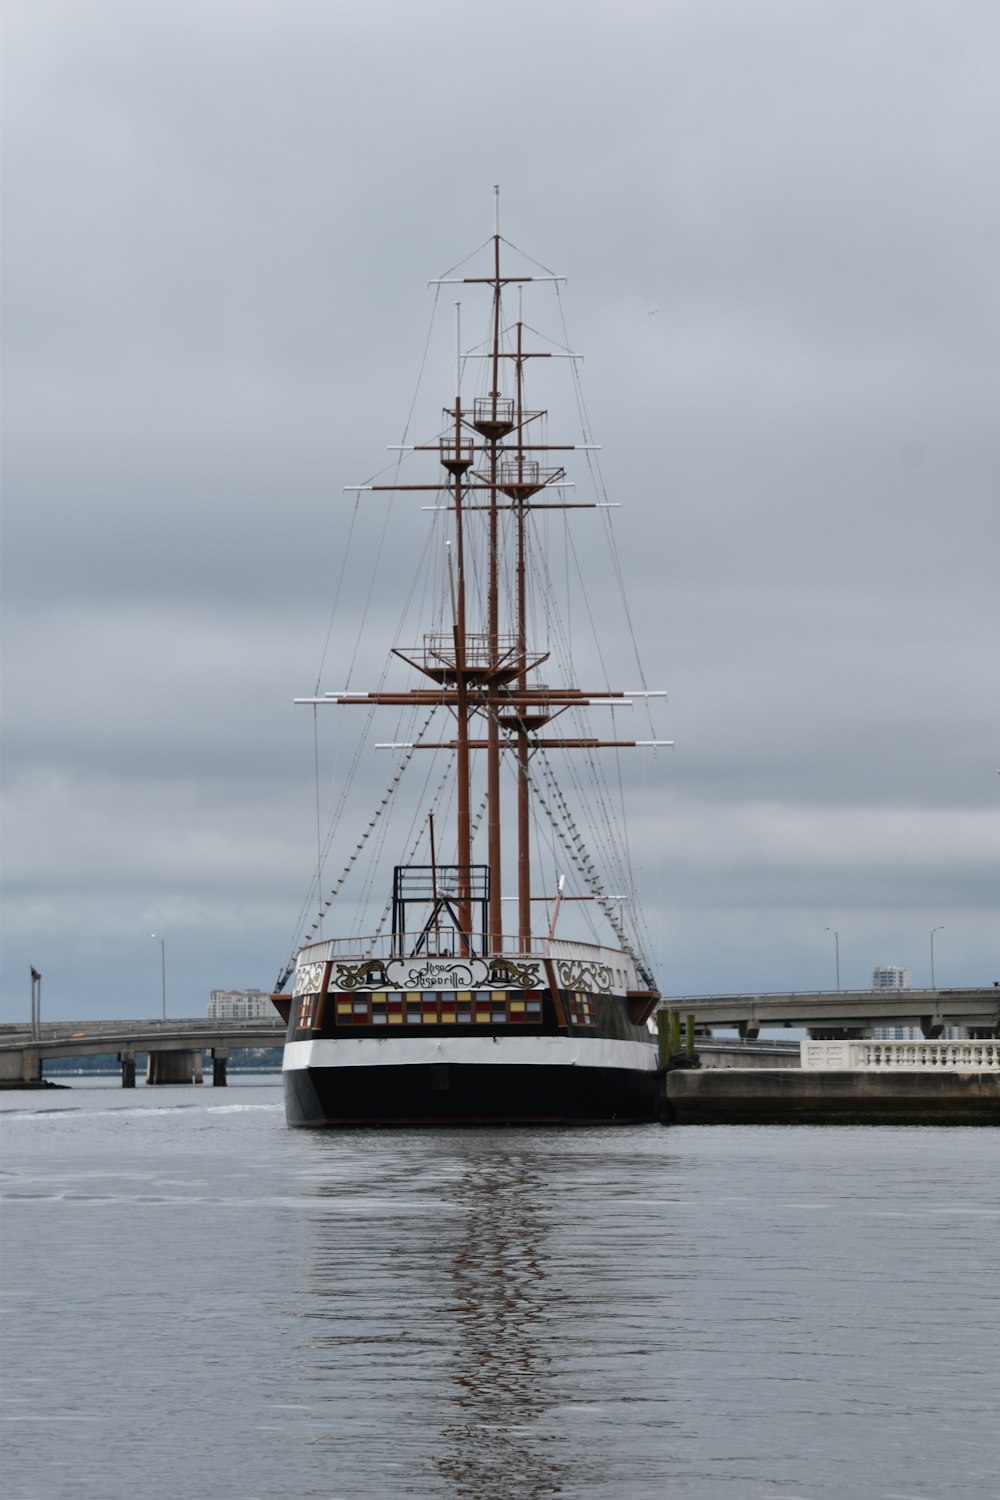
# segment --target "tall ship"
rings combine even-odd
[[[287,1022],[282,1074],[288,1123],[305,1127],[652,1122],[658,1115],[658,1049],[651,1019],[660,996],[645,952],[641,911],[632,881],[619,752],[673,743],[594,734],[591,715],[636,706],[652,724],[653,690],[591,689],[548,679],[573,673],[569,627],[555,606],[555,560],[573,557],[562,532],[576,510],[610,511],[599,483],[594,500],[577,500],[567,467],[573,454],[593,473],[595,445],[549,441],[549,413],[528,404],[527,385],[540,360],[563,360],[575,382],[577,358],[561,340],[545,340],[522,315],[525,295],[557,291],[562,279],[533,263],[501,236],[496,191],[493,235],[475,252],[478,274],[447,274],[430,286],[459,289],[478,304],[480,341],[467,348],[462,343],[462,301],[454,309],[455,396],[430,440],[403,444],[389,480],[355,487],[364,500],[381,493],[412,503],[415,491],[439,533],[432,554],[418,561],[431,626],[415,645],[392,644],[387,659],[404,680],[396,687],[386,672],[377,688],[320,690],[297,700],[318,715],[363,713],[368,739],[352,772],[339,771],[332,787],[338,818],[325,850],[319,834],[312,890],[319,916],[298,936],[271,998]],[[382,900],[371,883],[352,908],[343,901],[347,878],[383,834],[405,772],[419,784],[399,864],[385,871]],[[389,783],[362,817],[360,783],[370,778],[371,750],[390,757]],[[596,800],[598,839],[612,866],[610,878],[599,871],[578,805],[590,792]],[[379,711],[390,711],[405,738],[372,743]],[[351,933],[323,935],[334,896],[351,919]],[[388,564],[379,558],[379,605],[412,597],[386,582]],[[616,557],[602,532],[603,573],[610,591],[619,576]],[[339,848],[348,859],[329,895],[324,870]],[[576,610],[583,617],[603,604],[577,584]],[[420,469],[417,481],[402,480],[403,461]],[[361,829],[340,833],[355,814]]]

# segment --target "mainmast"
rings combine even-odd
[[[531,952],[530,820],[529,747],[527,728],[522,715],[517,724],[518,885],[519,943],[522,952]],[[527,593],[526,572],[525,501],[520,499],[516,501],[516,578],[517,652],[521,669],[518,679],[518,688],[523,696],[527,688],[527,644],[526,609]],[[523,321],[521,315],[521,294],[519,289],[518,319],[516,333],[516,360],[515,364],[518,420],[517,474],[519,485],[524,483],[523,334]]]

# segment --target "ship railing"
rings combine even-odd
[[[333,960],[360,962],[373,959],[383,960],[420,954],[435,959],[460,958],[469,956],[464,944],[456,932],[431,935],[421,931],[397,935],[383,934],[376,937],[350,937],[319,939],[303,947],[298,954],[299,963],[312,963]],[[491,944],[491,955],[541,959],[560,959],[607,966],[616,971],[628,988],[634,983],[634,962],[629,954],[603,945],[563,938],[536,938],[526,950],[520,936],[508,935]],[[472,957],[483,956],[476,946]]]
[[[515,658],[518,640],[513,636],[501,636],[495,641],[487,634],[468,632],[463,639],[463,661],[467,670],[492,671],[496,666]],[[456,669],[456,651],[454,633],[426,633],[421,644],[400,649],[400,654],[407,660],[421,663],[424,670],[431,672],[437,668]]]

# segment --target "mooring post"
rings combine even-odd
[[[676,1011],[670,1011],[670,1026],[671,1030],[670,1043],[671,1056],[677,1055],[681,1050],[681,1026],[680,1013]]]
[[[135,1056],[134,1052],[118,1052],[118,1060],[121,1066],[123,1088],[136,1088],[136,1067]]]
[[[660,1067],[665,1069],[669,1064],[671,1053],[670,1047],[671,1039],[671,1012],[661,1009],[657,1014],[658,1054]]]
[[[686,1054],[689,1059],[693,1059],[695,1055],[695,1016],[689,1013],[686,1018]]]

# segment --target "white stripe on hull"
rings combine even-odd
[[[414,1037],[352,1037],[289,1042],[284,1047],[282,1068],[284,1072],[311,1068],[368,1067],[440,1064],[532,1065],[624,1069],[654,1073],[658,1066],[658,1051],[654,1045],[618,1039],[580,1036],[488,1037],[435,1035]]]

